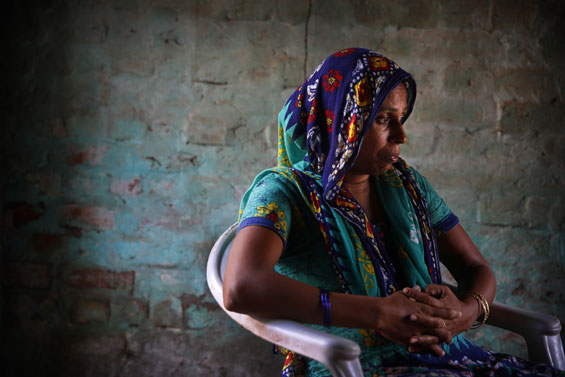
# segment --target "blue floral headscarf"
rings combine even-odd
[[[385,57],[367,49],[357,48],[350,48],[336,52],[324,60],[301,86],[289,98],[279,116],[279,122],[286,126],[284,141],[287,154],[279,156],[279,166],[292,166],[299,165],[303,170],[320,176],[326,200],[333,201],[339,189],[341,179],[352,165],[359,150],[360,143],[389,92],[403,82],[407,90],[407,109],[403,121],[410,115],[415,101],[416,93],[416,85],[411,75],[400,68],[397,64]]]

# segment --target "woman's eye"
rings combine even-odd
[[[376,120],[378,124],[386,124],[388,123],[390,119],[387,115],[376,116]]]

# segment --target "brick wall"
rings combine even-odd
[[[386,54],[415,75],[418,86],[417,106],[407,126],[409,142],[401,151],[406,160],[425,174],[457,214],[494,269],[499,283],[497,300],[556,315],[565,321],[565,286],[564,104],[565,74],[563,6],[559,1],[438,0],[393,2],[318,0],[306,1],[210,1],[140,0],[132,1],[56,1],[8,7],[2,14],[3,88],[1,140],[3,165],[2,350],[8,375],[112,376],[195,375],[259,376],[276,374],[281,360],[270,355],[270,346],[245,333],[217,308],[206,287],[205,260],[216,237],[235,220],[240,197],[257,171],[275,164],[276,115],[286,98],[325,56],[338,49],[355,46],[368,47]],[[523,342],[512,334],[486,329],[472,335],[479,343],[525,356]]]

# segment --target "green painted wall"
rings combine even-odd
[[[7,6],[2,13],[2,124],[1,128],[3,213],[2,284],[2,349],[7,375],[112,376],[260,376],[276,374],[282,360],[272,355],[270,345],[248,335],[219,310],[206,288],[205,269],[207,255],[216,237],[236,219],[239,199],[257,171],[275,164],[276,115],[287,97],[326,55],[343,47],[368,47],[387,55],[416,76],[419,100],[408,124],[409,142],[402,150],[403,157],[428,177],[459,217],[493,267],[499,283],[497,300],[556,315],[565,321],[565,271],[564,108],[565,71],[563,5],[560,1],[436,0],[356,1],[254,1],[202,0],[56,1]],[[517,336],[486,329],[472,335],[483,345],[525,356],[524,345]]]

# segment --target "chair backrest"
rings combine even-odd
[[[235,236],[236,224],[233,224],[222,234],[216,242],[210,253],[207,265],[207,280],[210,291],[222,309],[226,310],[223,303],[223,292],[222,290],[223,280],[231,246],[234,236]]]

